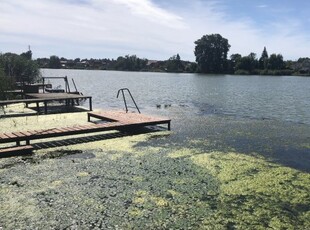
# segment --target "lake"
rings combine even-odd
[[[193,113],[227,115],[238,117],[247,117],[257,119],[273,119],[281,121],[288,121],[297,123],[310,124],[310,78],[286,76],[281,77],[269,76],[245,76],[223,75],[178,74],[170,73],[127,72],[109,71],[73,70],[60,70],[42,69],[43,76],[66,76],[70,79],[71,89],[74,89],[71,81],[71,77],[75,80],[78,90],[87,95],[93,96],[94,108],[101,108],[118,107],[123,108],[122,98],[116,99],[118,89],[123,88],[129,88],[131,91],[139,107],[143,110],[152,111],[157,109],[159,105],[163,108],[168,105],[174,108],[184,108],[192,110]],[[53,80],[54,86],[60,85],[64,82]]]
[[[309,153],[310,133],[310,78],[290,76],[247,76],[187,74],[137,72],[102,71],[84,70],[60,70],[42,69],[43,76],[68,76],[72,90],[71,77],[75,80],[77,88],[85,95],[93,95],[93,105],[95,109],[124,109],[122,98],[116,98],[117,93],[120,88],[129,88],[133,95],[142,113],[156,114],[170,117],[172,121],[172,129],[175,133],[167,140],[174,144],[186,145],[186,141],[203,138],[216,143],[215,149],[225,150],[234,149],[247,154],[254,152],[269,158],[278,163],[310,172],[310,157]],[[63,85],[63,81],[51,80],[53,86]],[[134,111],[135,107],[131,107],[129,111]]]

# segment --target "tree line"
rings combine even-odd
[[[120,56],[116,59],[110,59],[106,58],[102,59],[82,59],[78,58],[74,59],[67,59],[63,57],[59,58],[60,57],[54,55],[49,58],[38,58],[36,61],[41,68],[66,69],[82,69],[105,70],[134,71],[143,71],[166,72],[196,72],[196,64],[191,62],[181,60],[180,54],[177,54],[164,61],[150,60],[144,58],[140,58],[135,55],[130,55]]]
[[[249,55],[243,56],[237,53],[230,56],[229,60],[227,56],[230,47],[231,47],[226,38],[224,38],[219,34],[213,34],[209,35],[205,35],[201,38],[195,41],[195,54],[198,67],[197,71],[203,73],[214,73],[218,74],[225,73],[231,74],[262,75],[310,75],[310,58],[299,58],[297,62],[291,61],[284,61],[283,56],[280,54],[272,53],[269,57],[266,47],[264,47],[261,56],[258,58],[257,54],[252,52]]]
[[[270,56],[265,46],[260,56],[252,52],[245,56],[238,53],[232,54],[228,59],[228,53],[231,46],[227,39],[218,34],[203,35],[201,38],[194,42],[195,46],[194,54],[196,58],[196,62],[191,62],[182,60],[179,54],[174,55],[166,60],[162,61],[150,60],[144,58],[140,58],[135,55],[129,55],[121,56],[116,59],[79,59],[81,58],[72,59],[60,58],[54,55],[49,58],[38,58],[36,61],[40,68],[49,68],[88,69],[112,70],[129,71],[144,71],[167,72],[174,72],[178,73],[182,72],[195,73],[229,74],[262,75],[310,75],[310,58],[300,58],[296,61],[285,61],[282,54],[272,53]]]

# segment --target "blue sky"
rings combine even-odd
[[[203,35],[217,33],[228,39],[231,46],[229,54],[238,53],[245,55],[253,52],[260,56],[265,45],[269,54],[281,53],[286,60],[296,60],[300,57],[310,57],[310,1],[302,0],[192,0],[54,0],[0,0],[0,53],[11,52],[20,53],[26,51],[29,44],[35,58],[55,55],[68,58],[115,58],[129,54],[153,60],[164,60],[178,53],[183,60],[194,61],[194,42]]]

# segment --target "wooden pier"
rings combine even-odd
[[[48,107],[48,103],[55,101],[64,101],[67,107],[68,106],[74,106],[74,103],[76,100],[87,99],[89,100],[89,110],[92,111],[92,97],[90,96],[86,96],[77,94],[63,93],[33,93],[29,94],[25,94],[26,98],[27,99],[8,100],[0,101],[0,106],[5,106],[10,104],[25,103],[27,108],[29,104],[36,103],[36,105],[38,113],[39,113],[40,109],[39,103],[43,103],[44,105],[44,113],[47,114]]]
[[[164,124],[168,124],[168,130],[170,130],[170,124],[171,120],[167,118],[155,117],[142,114],[134,113],[128,113],[120,111],[104,111],[100,112],[89,112],[87,115],[88,121],[91,121],[91,118],[96,118],[107,122],[103,123],[91,123],[84,125],[76,125],[68,127],[61,127],[48,129],[36,130],[31,130],[15,132],[7,133],[0,133],[0,143],[5,143],[16,142],[16,146],[13,150],[18,151],[25,149],[25,146],[27,146],[27,150],[31,149],[30,141],[32,140],[49,138],[58,137],[81,134],[114,130],[122,130],[139,128],[152,125]],[[0,149],[0,157],[2,153],[13,151],[12,150],[12,148],[5,149]],[[24,141],[25,145],[20,144]]]

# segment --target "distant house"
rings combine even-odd
[[[67,66],[67,62],[68,64],[67,60],[61,60],[60,63],[62,68],[66,68]]]
[[[154,64],[158,62],[157,60],[148,60],[147,65],[148,66]]]

